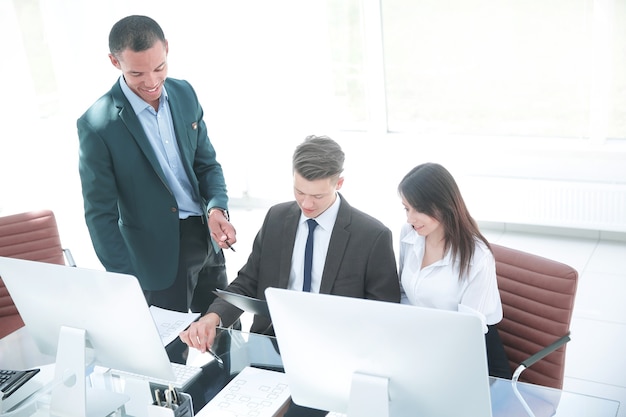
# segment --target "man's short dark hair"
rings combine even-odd
[[[136,52],[140,52],[149,49],[158,41],[165,42],[165,36],[159,24],[154,20],[146,16],[136,15],[132,15],[124,18],[115,23],[110,32],[109,37],[109,47],[110,53],[119,58],[119,54],[127,49]]]
[[[326,136],[312,136],[307,137],[301,144],[296,147],[293,157],[293,171],[296,172],[305,179],[310,181],[327,178],[335,177],[338,179],[343,171],[343,167],[345,155],[340,146],[333,140]]]

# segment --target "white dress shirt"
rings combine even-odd
[[[331,206],[315,219],[319,225],[314,230],[313,253],[311,276],[311,292],[315,293],[319,293],[325,261],[332,232],[338,212],[341,201],[338,193],[335,201]],[[302,291],[304,276],[304,255],[307,237],[308,237],[308,226],[306,222],[308,218],[301,214],[296,234],[292,256],[289,284],[289,289]]]
[[[425,238],[420,235],[408,223],[401,229],[400,246],[399,272],[401,284],[401,303],[447,310],[470,312],[478,315],[483,322],[483,330],[487,331],[486,325],[497,324],[502,318],[502,307],[497,282],[495,267],[495,260],[490,250],[480,240],[476,240],[476,246],[469,269],[463,277],[459,280],[459,264],[458,259],[452,259],[451,250],[447,251],[443,259],[425,267],[421,267],[424,254]]]

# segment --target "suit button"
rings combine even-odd
[[[177,208],[175,207],[171,207],[171,212],[173,213],[177,212]]]

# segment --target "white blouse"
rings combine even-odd
[[[450,250],[445,254],[444,258],[421,269],[425,245],[425,237],[420,236],[409,224],[405,224],[401,231],[399,269],[402,303],[412,305],[458,311],[470,312],[478,315],[483,323],[483,331],[487,331],[486,325],[497,324],[502,318],[502,306],[496,278],[495,261],[492,253],[481,240],[476,240],[476,247],[467,273],[459,280],[459,264],[458,259],[452,259]]]

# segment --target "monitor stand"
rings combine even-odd
[[[130,398],[126,395],[105,390],[87,387],[86,376],[86,330],[62,326],[60,330],[55,369],[55,378],[56,386],[52,389],[49,412],[49,416],[80,417],[100,417],[108,415],[122,407]]]
[[[348,410],[347,417],[389,417],[389,405],[388,378],[364,374],[355,371],[352,378]]]

